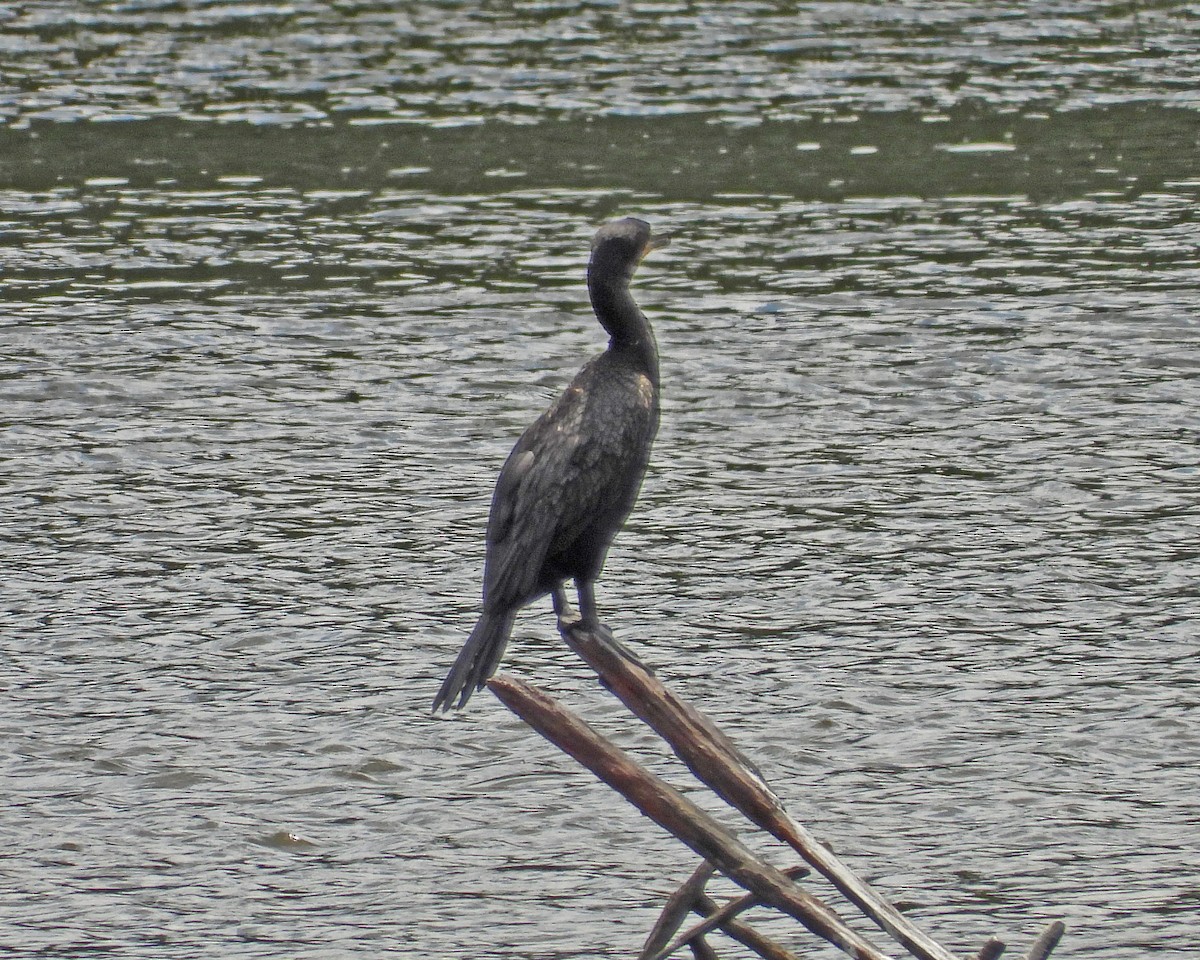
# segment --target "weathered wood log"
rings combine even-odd
[[[632,802],[641,812],[667,830],[735,882],[756,895],[763,903],[790,915],[811,931],[858,960],[891,960],[885,954],[852,929],[829,906],[794,884],[784,873],[758,858],[710,815],[594,731],[580,718],[532,685],[504,675],[497,675],[487,683],[495,695],[527,724]]]
[[[1060,941],[1065,931],[1065,925],[1060,921],[1053,921],[1041,934],[1027,953],[1026,960],[1045,960]]]
[[[787,814],[780,800],[729,739],[698,711],[675,696],[641,664],[623,655],[603,633],[570,623],[561,630],[564,641],[596,671],[604,685],[666,741],[697,778],[754,823],[794,849],[846,897],[919,960],[957,960],[953,954],[932,939],[871,888]]]
[[[760,934],[748,925],[736,920],[738,914],[760,904],[758,898],[751,893],[720,906],[711,898],[702,892],[696,897],[694,909],[705,918],[672,941],[647,957],[645,952],[640,960],[664,960],[693,939],[718,928],[740,942],[754,950],[767,960],[797,960],[794,954]],[[796,880],[808,874],[807,868],[795,866],[783,871],[789,879]]]

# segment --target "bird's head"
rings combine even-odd
[[[649,224],[637,218],[628,217],[606,223],[597,232],[593,240],[589,272],[589,281],[610,282],[614,280],[627,283],[632,276],[643,257],[652,250],[668,245],[669,238],[666,234],[653,236]]]

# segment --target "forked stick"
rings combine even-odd
[[[792,953],[757,934],[745,924],[739,924],[740,929],[730,930],[738,914],[760,904],[758,898],[751,893],[720,906],[708,896],[701,893],[697,900],[697,910],[702,912],[705,918],[679,936],[671,943],[648,956],[644,950],[639,960],[665,960],[682,946],[718,927],[769,960],[782,960],[795,957]],[[792,867],[782,871],[791,879],[795,880],[809,873],[806,867]]]
[[[494,694],[527,724],[628,799],[637,808],[763,902],[793,917],[811,931],[858,960],[890,960],[885,954],[846,925],[829,906],[795,885],[784,873],[759,859],[710,815],[602,737],[576,715],[530,684],[499,674],[487,682]]]
[[[623,655],[604,633],[573,624],[560,631],[566,642],[598,673],[603,682],[631,711],[656,731],[699,779],[751,821],[797,851],[805,861],[827,878],[846,898],[920,960],[958,960],[953,954],[929,937],[863,881],[787,814],[781,802],[727,737],[694,708],[678,698],[638,662]]]

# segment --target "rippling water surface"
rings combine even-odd
[[[641,501],[612,554],[599,599],[616,631],[747,747],[802,821],[964,957],[994,932],[1021,950],[1050,918],[1068,922],[1062,957],[1193,956],[1200,916],[1200,640],[1200,268],[1197,255],[1200,18],[1176,4],[689,4],[29,3],[0,10],[0,511],[4,866],[0,888],[0,948],[17,957],[630,957],[693,857],[530,733],[486,694],[453,719],[431,718],[427,705],[474,618],[490,484],[515,436],[601,342],[582,284],[590,233],[608,216],[637,213],[675,236],[636,280],[663,352],[664,422]],[[681,785],[689,781],[609,702],[554,636],[548,603],[521,616],[505,668],[565,698]],[[764,919],[806,951],[809,937]]]

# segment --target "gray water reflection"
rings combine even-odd
[[[1068,920],[1064,957],[1190,956],[1197,934],[1196,672],[1198,599],[1197,204],[1194,18],[1179,7],[1031,4],[1021,18],[982,5],[779,5],[467,5],[21,4],[0,12],[7,81],[0,94],[1,470],[5,813],[0,945],[15,956],[579,956],[629,956],[691,858],[482,697],[463,718],[435,721],[426,706],[473,617],[490,483],[514,436],[599,342],[581,278],[593,224],[621,211],[642,214],[676,235],[638,278],[664,354],[665,422],[642,501],[614,553],[600,599],[621,635],[748,746],[802,819],[964,955],[994,931],[1023,943],[1051,915]],[[536,609],[522,619],[506,667],[565,696],[645,757],[657,751],[589,682]]]
[[[990,110],[1088,107],[1140,101],[1190,108],[1198,106],[1194,13],[1184,5],[1147,3],[1099,5],[1085,0],[1023,4],[1020,10],[988,4],[742,3],[650,3],[390,4],[359,0],[332,5],[316,2],[183,4],[153,1],[133,4],[18,3],[0,15],[0,35],[13,79],[0,102],[0,116],[17,125],[41,119],[114,121],[169,116],[260,124],[338,122],[469,123],[498,119],[530,123],[561,114],[717,114],[726,122],[915,109],[938,110],[966,102],[986,103]]]

